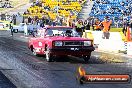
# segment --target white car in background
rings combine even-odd
[[[13,25],[13,29],[15,33],[22,32],[24,32],[24,25],[26,25],[26,23],[21,23],[17,26],[18,25]]]
[[[26,23],[20,23],[18,26],[16,25],[13,26],[13,31],[16,33],[20,32],[23,33],[24,31],[24,25],[26,25]],[[38,29],[38,27],[32,24],[28,24],[27,26],[27,30],[28,28],[29,33],[33,31],[34,29],[34,31]]]

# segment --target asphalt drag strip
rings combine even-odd
[[[81,58],[71,57],[67,58],[63,58],[66,60],[62,60],[55,62],[53,62],[49,63],[45,61],[45,57],[43,56],[38,56],[40,57],[35,56],[34,57],[28,48],[27,49],[27,44],[28,43],[17,40],[15,40],[10,37],[0,37],[0,45],[1,43],[0,50],[0,57],[1,55],[0,63],[3,67],[1,68],[5,69],[9,69],[7,70],[2,70],[2,71],[11,81],[14,84],[19,88],[131,88],[132,84],[132,83],[124,84],[87,84],[81,85],[78,83],[76,79],[76,75],[78,71],[78,67],[80,66],[84,67],[84,68],[88,74],[128,74],[132,75],[132,67],[126,65],[126,63],[106,63],[95,57],[101,54],[97,52],[93,52],[90,60],[89,63],[86,64]],[[8,70],[11,69],[13,70]]]
[[[0,69],[0,88],[18,88],[1,72],[1,70],[7,70],[7,69]],[[9,70],[9,69],[8,70]]]

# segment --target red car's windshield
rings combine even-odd
[[[79,37],[78,33],[74,30],[76,29],[70,28],[47,28],[45,34],[45,36],[66,36],[68,33],[68,31],[72,38],[73,37]]]

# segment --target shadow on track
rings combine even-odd
[[[91,56],[91,57],[88,63],[85,63],[84,59],[83,61],[83,58],[76,57],[72,56],[68,56],[64,57],[65,56],[61,57],[55,57],[55,61],[53,62],[68,62],[72,64],[105,64],[105,62],[104,62],[98,58],[94,56]],[[44,55],[40,55],[35,57],[37,58],[37,59],[43,62],[47,61],[46,60]]]

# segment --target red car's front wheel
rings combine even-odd
[[[50,54],[50,52],[49,48],[47,48],[45,54],[46,54],[46,58],[47,62],[52,62],[53,60],[53,55]]]
[[[37,56],[36,49],[35,51],[34,47],[32,51],[33,55]]]
[[[83,58],[86,63],[88,63],[90,58],[90,55],[84,55]]]

